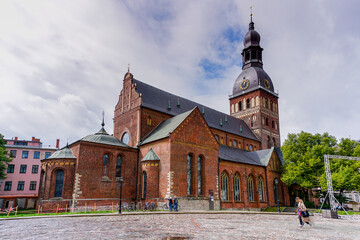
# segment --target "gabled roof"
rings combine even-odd
[[[103,144],[122,147],[131,148],[131,147],[127,145],[118,139],[113,136],[109,135],[105,130],[104,127],[102,127],[99,132],[87,136],[79,140],[89,142]]]
[[[274,149],[273,147],[269,149],[262,150],[256,151],[247,151],[240,149],[229,147],[224,145],[220,145],[219,148],[219,159],[229,161],[247,164],[254,165],[263,166],[267,166],[271,158],[272,152],[276,151],[281,161],[281,158],[278,151],[280,151],[281,157],[282,155],[280,148],[276,148],[279,150]]]
[[[189,116],[195,109],[194,107],[193,109],[184,113],[178,115],[172,118],[166,120],[162,122],[147,135],[144,139],[139,145],[142,145],[155,141],[165,138],[169,137],[170,133],[171,133]]]
[[[140,161],[144,161],[153,160],[151,161],[156,160],[160,160],[160,159],[153,150],[152,147],[147,153],[143,159]]]
[[[158,111],[174,116],[178,115],[191,110],[197,106],[202,113],[209,127],[213,128],[250,139],[257,141],[260,141],[244,121],[200,104],[184,98],[177,96],[154,87],[135,79],[131,80],[136,84],[136,92],[140,94],[141,92],[141,106]],[[220,123],[221,120],[222,126]]]
[[[67,146],[55,152],[49,157],[46,159],[76,159],[76,158],[73,154],[71,150],[69,149],[68,144]]]

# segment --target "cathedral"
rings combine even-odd
[[[138,203],[152,202],[159,206],[166,202],[169,197],[177,196],[181,210],[238,209],[262,209],[279,204],[286,207],[290,204],[288,188],[280,179],[283,161],[280,146],[278,94],[274,90],[273,82],[263,68],[262,51],[260,44],[260,36],[251,20],[248,31],[244,38],[244,48],[242,52],[242,71],[235,81],[232,93],[229,97],[230,107],[230,115],[154,87],[136,79],[129,71],[124,76],[122,89],[114,111],[114,134],[106,133],[104,123],[99,131],[70,144],[42,161],[41,186],[39,193],[39,203],[45,210],[57,206],[82,206],[96,203],[99,206],[119,201],[119,195],[124,203]]]

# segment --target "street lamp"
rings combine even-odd
[[[276,177],[274,181],[275,183],[276,193],[277,197],[278,211],[279,214],[280,212],[279,197],[278,188],[278,184],[279,182],[277,178]]]
[[[121,214],[122,199],[122,185],[124,181],[123,182],[123,177],[121,177],[119,178],[120,186],[120,194],[119,209],[119,214]]]

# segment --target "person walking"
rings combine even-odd
[[[303,227],[304,223],[304,222],[312,226],[310,218],[310,216],[304,203],[303,204],[303,200],[298,197],[296,197],[296,201],[298,204],[297,209],[298,207],[298,215],[300,226],[301,227]]]
[[[175,195],[173,199],[174,207],[174,211],[178,211],[178,200],[176,196]]]
[[[173,200],[171,196],[169,198],[169,208],[171,212],[173,208]]]

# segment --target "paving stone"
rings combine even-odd
[[[308,239],[359,239],[360,233],[359,220],[327,219],[317,216],[312,217],[313,227],[307,226],[300,228],[296,215],[274,215],[252,214],[148,214],[146,215],[115,215],[91,217],[71,217],[26,219],[6,221],[0,221],[0,239],[7,239],[126,239]]]

